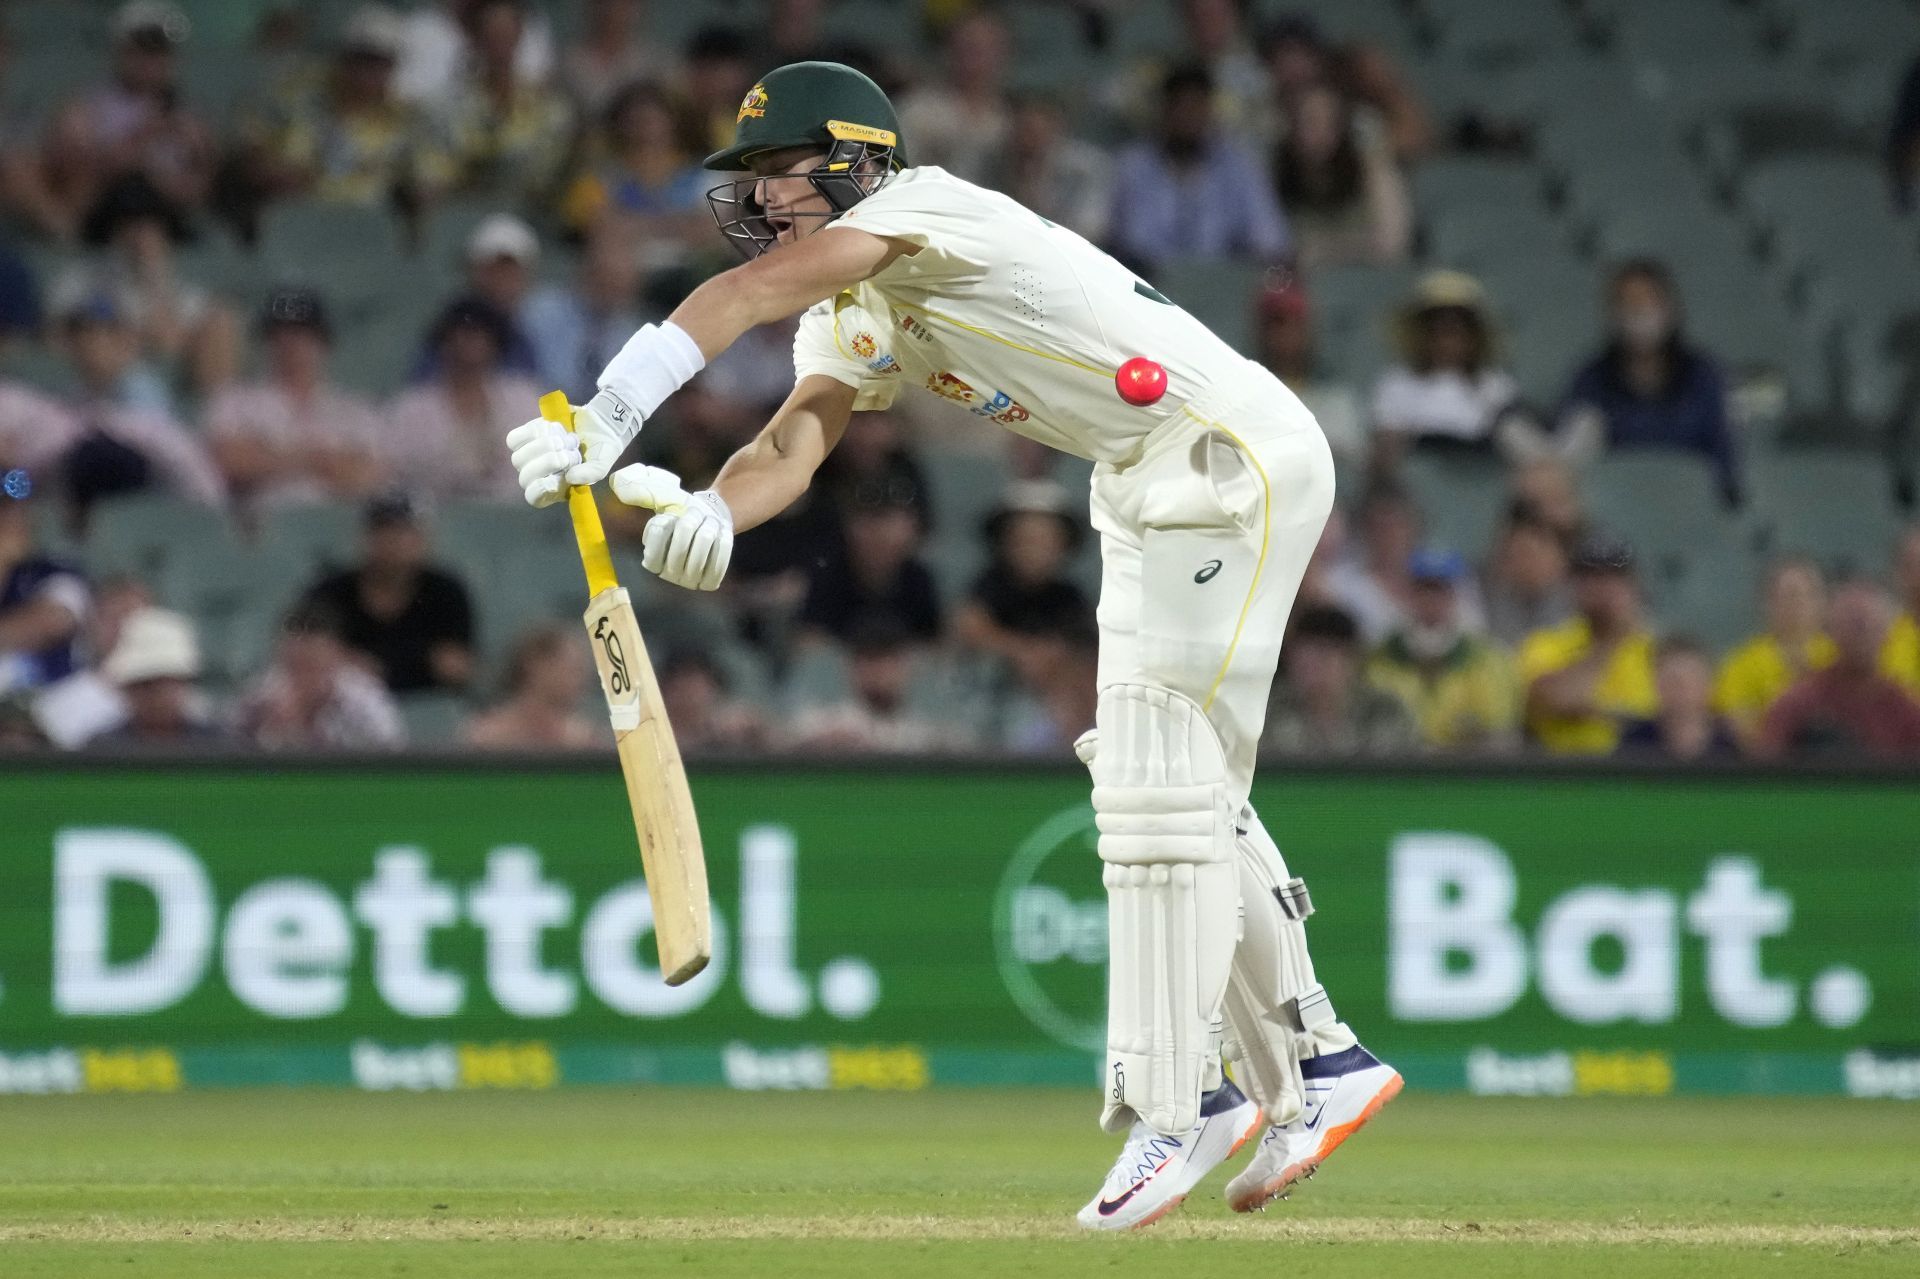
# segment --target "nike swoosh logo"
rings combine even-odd
[[[1121,1208],[1167,1166],[1169,1159],[1132,1186],[1123,1194],[1112,1200],[1102,1200],[1096,1209],[1100,1216],[1110,1216]]]

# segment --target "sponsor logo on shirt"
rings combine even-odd
[[[954,374],[944,371],[931,374],[926,383],[927,389],[940,396],[965,406],[971,414],[987,418],[1003,424],[1012,424],[1029,420],[1030,413],[1004,392],[995,391],[988,395],[978,391]]]
[[[876,341],[870,333],[860,332],[852,340],[850,345],[855,355],[864,361],[869,369],[877,374],[886,375],[898,374],[903,370],[889,353],[878,351]]]
[[[905,332],[920,342],[929,343],[933,340],[933,336],[924,323],[910,314],[902,313],[899,318],[899,327]]]

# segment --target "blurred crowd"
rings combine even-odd
[[[236,0],[257,82],[215,120],[182,89],[189,16],[166,0],[132,0],[112,13],[104,55],[51,110],[0,112],[0,471],[0,739],[21,747],[395,748],[407,743],[521,750],[591,746],[606,738],[584,644],[564,614],[481,644],[501,583],[477,577],[435,533],[440,509],[499,500],[502,521],[525,517],[500,440],[552,386],[582,400],[625,337],[726,259],[706,211],[701,156],[730,138],[738,102],[766,67],[814,56],[860,65],[894,93],[911,158],[998,188],[1107,247],[1149,279],[1168,261],[1232,261],[1264,282],[1245,321],[1247,347],[1314,411],[1341,461],[1342,497],[1294,612],[1265,740],[1273,751],[1315,758],[1482,752],[1669,758],[1920,757],[1920,528],[1888,551],[1889,578],[1782,553],[1752,606],[1752,638],[1727,652],[1662,627],[1645,602],[1633,531],[1587,517],[1580,470],[1595,457],[1647,450],[1699,459],[1731,511],[1745,493],[1729,372],[1690,332],[1674,275],[1653,257],[1618,263],[1557,400],[1528,396],[1504,364],[1497,309],[1472,275],[1435,269],[1389,308],[1394,360],[1369,386],[1326,373],[1316,323],[1316,272],[1415,261],[1417,212],[1408,174],[1440,150],[1509,145],[1500,121],[1442,122],[1382,49],[1328,38],[1305,12],[1260,17],[1238,0],[1170,2],[1186,44],[1153,63],[1120,65],[1083,99],[1012,83],[1005,12],[956,0],[911,8],[937,31],[938,58],[909,66],[889,44],[823,36],[823,3],[773,0],[761,25],[730,24],[728,5],[676,44],[654,38],[657,3],[583,0],[567,34],[530,0],[425,0],[406,9],[366,5],[321,31],[299,4]],[[661,643],[654,656],[676,729],[688,753],[770,750],[1061,756],[1093,716],[1096,575],[1073,465],[932,409],[860,415],[801,506],[740,542],[715,631]],[[98,572],[84,557],[89,530],[116,503],[160,493],[260,536],[275,512],[312,503],[353,507],[361,530],[295,591],[258,668],[224,684],[207,679],[199,620],[138,572]],[[462,226],[451,274],[399,361],[405,385],[376,395],[334,357],[352,333],[320,261],[297,279],[198,280],[210,242],[244,253],[291,207],[382,211],[417,242],[451,208],[485,211]],[[791,327],[753,332],[647,425],[635,453],[701,487],[791,387]],[[1478,498],[1501,511],[1491,551],[1438,544],[1404,472],[1410,457],[1486,458],[1506,479]],[[954,459],[991,458],[995,487],[957,514],[936,499],[936,476]],[[1912,189],[1916,92],[1909,82],[1888,137],[1896,193]],[[1058,0],[1078,37],[1097,49],[1110,4]],[[607,507],[615,540],[637,546],[642,513]]]

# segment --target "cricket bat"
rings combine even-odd
[[[609,713],[639,844],[661,969],[667,986],[679,986],[703,970],[711,958],[710,900],[702,843],[682,761],[627,591],[618,584],[595,500],[587,486],[572,486],[567,501],[591,597],[583,616]],[[573,430],[573,409],[562,391],[544,395],[538,404],[542,417]]]

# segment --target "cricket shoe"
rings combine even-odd
[[[1146,1226],[1174,1209],[1207,1174],[1233,1155],[1259,1129],[1263,1121],[1258,1107],[1229,1080],[1203,1098],[1200,1122],[1191,1130],[1178,1136],[1163,1136],[1139,1121],[1134,1124],[1121,1153],[1097,1195],[1078,1213],[1076,1220],[1088,1229],[1119,1230]]]
[[[1249,1166],[1227,1184],[1227,1200],[1235,1212],[1251,1212],[1287,1195],[1297,1183],[1314,1175],[1322,1162],[1400,1092],[1404,1082],[1399,1074],[1358,1045],[1341,1052],[1305,1059],[1300,1063],[1305,1091],[1303,1115],[1292,1123],[1269,1127]]]

